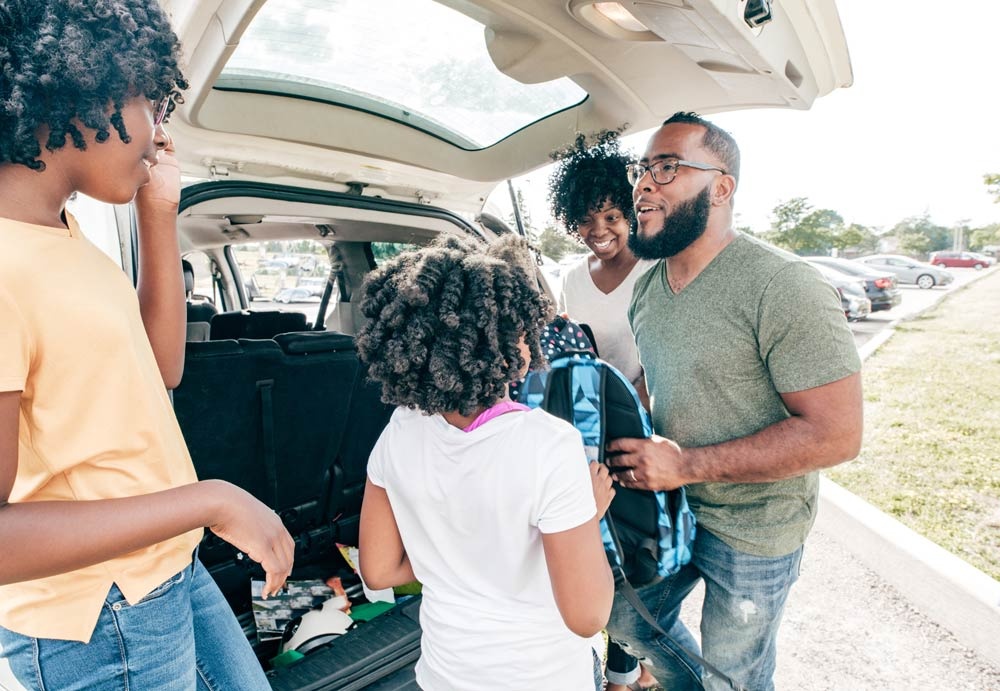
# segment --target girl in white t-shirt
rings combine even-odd
[[[416,668],[417,682],[425,691],[559,689],[570,691],[600,687],[588,638],[603,628],[609,616],[614,587],[597,524],[614,495],[606,466],[586,463],[580,435],[573,427],[541,410],[529,410],[507,399],[507,385],[523,376],[531,359],[541,360],[539,337],[549,306],[529,271],[524,242],[509,236],[489,249],[455,238],[395,258],[375,271],[366,282],[360,309],[370,320],[357,336],[358,351],[373,379],[381,383],[383,400],[398,407],[371,454],[360,524],[360,570],[369,588],[385,588],[418,580],[423,584],[421,657]]]
[[[607,131],[598,134],[589,145],[584,135],[578,135],[574,145],[557,155],[557,163],[548,183],[550,211],[570,235],[582,241],[592,252],[568,271],[564,278],[558,305],[559,311],[575,321],[591,326],[598,355],[620,371],[633,383],[645,408],[649,408],[648,395],[635,341],[627,316],[635,282],[656,263],[637,259],[628,246],[628,238],[635,224],[631,185],[627,181],[626,166],[634,160],[621,150],[617,132]],[[607,671],[608,691],[656,688],[656,679],[612,639],[609,643]]]
[[[561,154],[549,181],[549,199],[552,216],[559,221],[570,235],[582,241],[592,253],[569,270],[564,279],[558,309],[575,321],[589,325],[593,331],[600,356],[621,371],[645,398],[645,388],[637,350],[627,318],[634,283],[655,262],[639,261],[627,246],[630,231],[634,225],[631,187],[627,181],[625,167],[632,159],[621,151],[616,132],[602,132],[590,146],[583,135],[579,135],[574,146]]]

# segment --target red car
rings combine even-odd
[[[929,263],[942,268],[960,267],[964,268],[969,267],[974,268],[978,270],[989,266],[989,261],[981,256],[970,252],[950,251],[941,251],[930,254]]]

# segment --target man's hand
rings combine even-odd
[[[612,475],[616,481],[626,488],[658,491],[668,491],[693,481],[684,475],[683,449],[672,440],[655,435],[648,439],[623,438],[612,441],[606,447],[609,465],[616,470]]]

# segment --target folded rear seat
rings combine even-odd
[[[240,486],[277,511],[297,543],[294,578],[326,578],[344,567],[335,543],[357,544],[358,524],[369,453],[390,416],[392,409],[379,401],[379,388],[367,382],[351,336],[332,332],[283,333],[266,340],[232,339],[187,343],[184,380],[174,392],[175,411],[200,479],[220,478]],[[396,679],[388,689],[415,689],[411,668],[419,653],[419,627],[414,603],[358,627],[329,647],[314,652],[292,668],[269,671],[274,689],[362,689],[389,675]],[[251,637],[253,632],[249,580],[262,577],[259,567],[207,530],[199,554]],[[257,652],[265,658],[275,654],[263,645]]]
[[[354,386],[347,426],[349,433],[345,435],[334,465],[334,478],[329,507],[331,518],[336,518],[337,538],[339,542],[357,545],[360,511],[367,475],[366,471],[369,455],[379,436],[391,417],[393,409],[380,400],[381,386],[368,380],[366,370],[362,364]]]
[[[219,478],[240,486],[277,511],[296,541],[296,565],[320,562],[334,550],[334,526],[328,519],[334,464],[343,439],[359,365],[351,336],[329,332],[282,334],[275,340],[228,340],[187,343],[184,378],[174,393],[175,411],[200,479]],[[241,559],[238,551],[209,533],[201,545],[201,557],[238,613],[250,608],[248,578],[252,565]]]

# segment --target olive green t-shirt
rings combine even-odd
[[[814,388],[846,377],[860,370],[860,360],[836,291],[812,266],[791,254],[741,233],[691,283],[675,294],[667,284],[665,263],[660,261],[637,281],[629,313],[650,395],[654,430],[684,447],[701,447],[747,436],[790,416],[779,394]],[[818,474],[814,473],[770,483],[700,483],[687,486],[687,496],[700,525],[740,551],[761,556],[782,556],[801,546],[814,520],[817,508]]]

